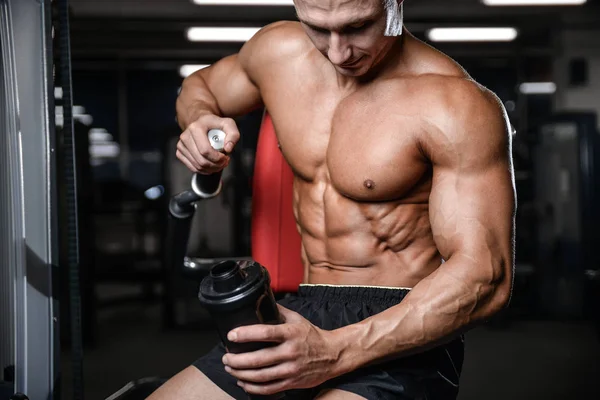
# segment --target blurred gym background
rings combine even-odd
[[[487,324],[468,333],[460,400],[600,398],[600,264],[598,260],[600,189],[600,121],[600,4],[594,0],[405,0],[405,24],[411,33],[458,60],[475,79],[495,92],[504,103],[514,129],[513,151],[518,197],[515,292],[510,308]],[[86,400],[105,399],[129,382],[146,377],[168,378],[191,363],[215,344],[218,337],[196,299],[197,283],[165,264],[167,202],[171,196],[189,187],[191,175],[175,158],[175,145],[180,131],[175,121],[175,101],[184,76],[240,49],[244,39],[202,41],[190,27],[260,27],[278,20],[295,20],[294,8],[285,0],[246,1],[158,0],[70,0],[72,76],[77,169],[82,329],[84,341],[84,391]],[[223,194],[198,205],[187,255],[200,259],[250,255],[250,218],[254,154],[262,110],[237,120],[242,138],[224,175]],[[59,290],[61,343],[60,366],[62,399],[71,398],[72,370],[68,290]],[[457,37],[451,28],[496,28],[464,33]],[[67,287],[69,277],[65,269],[59,273],[62,287]],[[60,105],[56,109],[56,123],[60,127],[64,117]],[[64,93],[57,86],[54,98],[59,105]]]

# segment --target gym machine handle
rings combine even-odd
[[[211,198],[217,196],[220,192],[222,188],[222,181],[221,179],[222,171],[207,175],[195,173],[191,182],[191,188],[176,195],[170,200],[169,207],[169,211],[172,216],[178,219],[186,219],[191,217],[194,213],[194,203],[199,200]],[[224,147],[225,133],[221,130],[217,129],[213,129],[208,131],[208,138],[211,145],[216,151],[223,151]]]

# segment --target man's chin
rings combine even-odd
[[[358,77],[364,74],[365,72],[365,68],[364,67],[360,68],[352,67],[354,68],[345,68],[341,66],[335,66],[336,71],[340,74],[349,77]]]

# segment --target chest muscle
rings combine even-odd
[[[418,184],[426,174],[428,168],[416,145],[420,129],[419,118],[409,114],[401,115],[401,105],[383,103],[357,92],[345,97],[334,92],[326,92],[307,97],[299,95],[293,102],[274,102],[273,106],[267,105],[272,115],[279,142],[284,156],[298,177],[309,182],[324,182],[330,184],[342,195],[359,201],[383,201],[401,198]]]

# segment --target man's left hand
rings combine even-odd
[[[338,363],[342,349],[334,337],[333,331],[323,330],[315,326],[299,314],[283,307],[278,305],[280,314],[284,317],[284,323],[277,325],[255,325],[240,327],[229,332],[228,339],[233,342],[277,342],[277,345],[252,352],[237,354],[227,353],[223,358],[223,363],[227,372],[238,379],[238,383],[247,393],[258,394],[271,394],[295,388],[309,388],[314,387],[340,374],[340,369]]]

